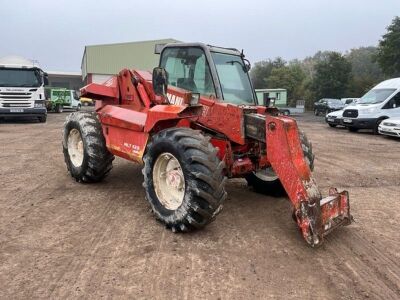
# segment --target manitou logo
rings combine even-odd
[[[184,103],[184,99],[182,97],[178,96],[168,93],[167,92],[167,97],[169,102],[172,104],[178,105],[182,105]]]

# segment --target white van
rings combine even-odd
[[[349,105],[344,109],[342,123],[351,131],[356,131],[360,129],[372,129],[376,133],[378,133],[378,126],[383,120],[392,117],[400,117],[400,78],[394,78],[381,82],[362,97],[360,99],[355,105]]]

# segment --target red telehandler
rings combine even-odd
[[[331,188],[327,197],[323,198],[311,174],[314,160],[311,144],[303,133],[299,131],[295,120],[279,114],[275,109],[256,105],[256,97],[248,73],[250,65],[239,50],[194,43],[178,43],[165,45],[160,54],[160,65],[151,72],[125,69],[101,85],[92,83],[81,89],[82,96],[96,100],[95,112],[76,112],[68,116],[63,130],[63,150],[68,171],[79,182],[99,182],[111,171],[114,155],[143,164],[144,186],[146,196],[156,217],[174,232],[184,232],[203,227],[212,221],[221,210],[226,194],[224,186],[227,178],[244,177],[256,192],[267,193],[286,192],[293,206],[293,217],[307,243],[313,246],[319,246],[327,234],[339,226],[351,223],[348,191],[338,192],[335,188]]]

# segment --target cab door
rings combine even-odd
[[[400,91],[390,99],[383,107],[383,108],[385,111],[385,115],[387,115],[389,117],[400,117]]]

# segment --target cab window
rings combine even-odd
[[[394,96],[387,102],[383,108],[384,109],[400,108],[400,92],[399,92]]]
[[[180,88],[207,96],[216,95],[214,86],[212,80],[210,69],[204,52],[200,48],[190,47],[185,48],[168,48],[163,51],[161,65],[168,73],[168,84]]]

